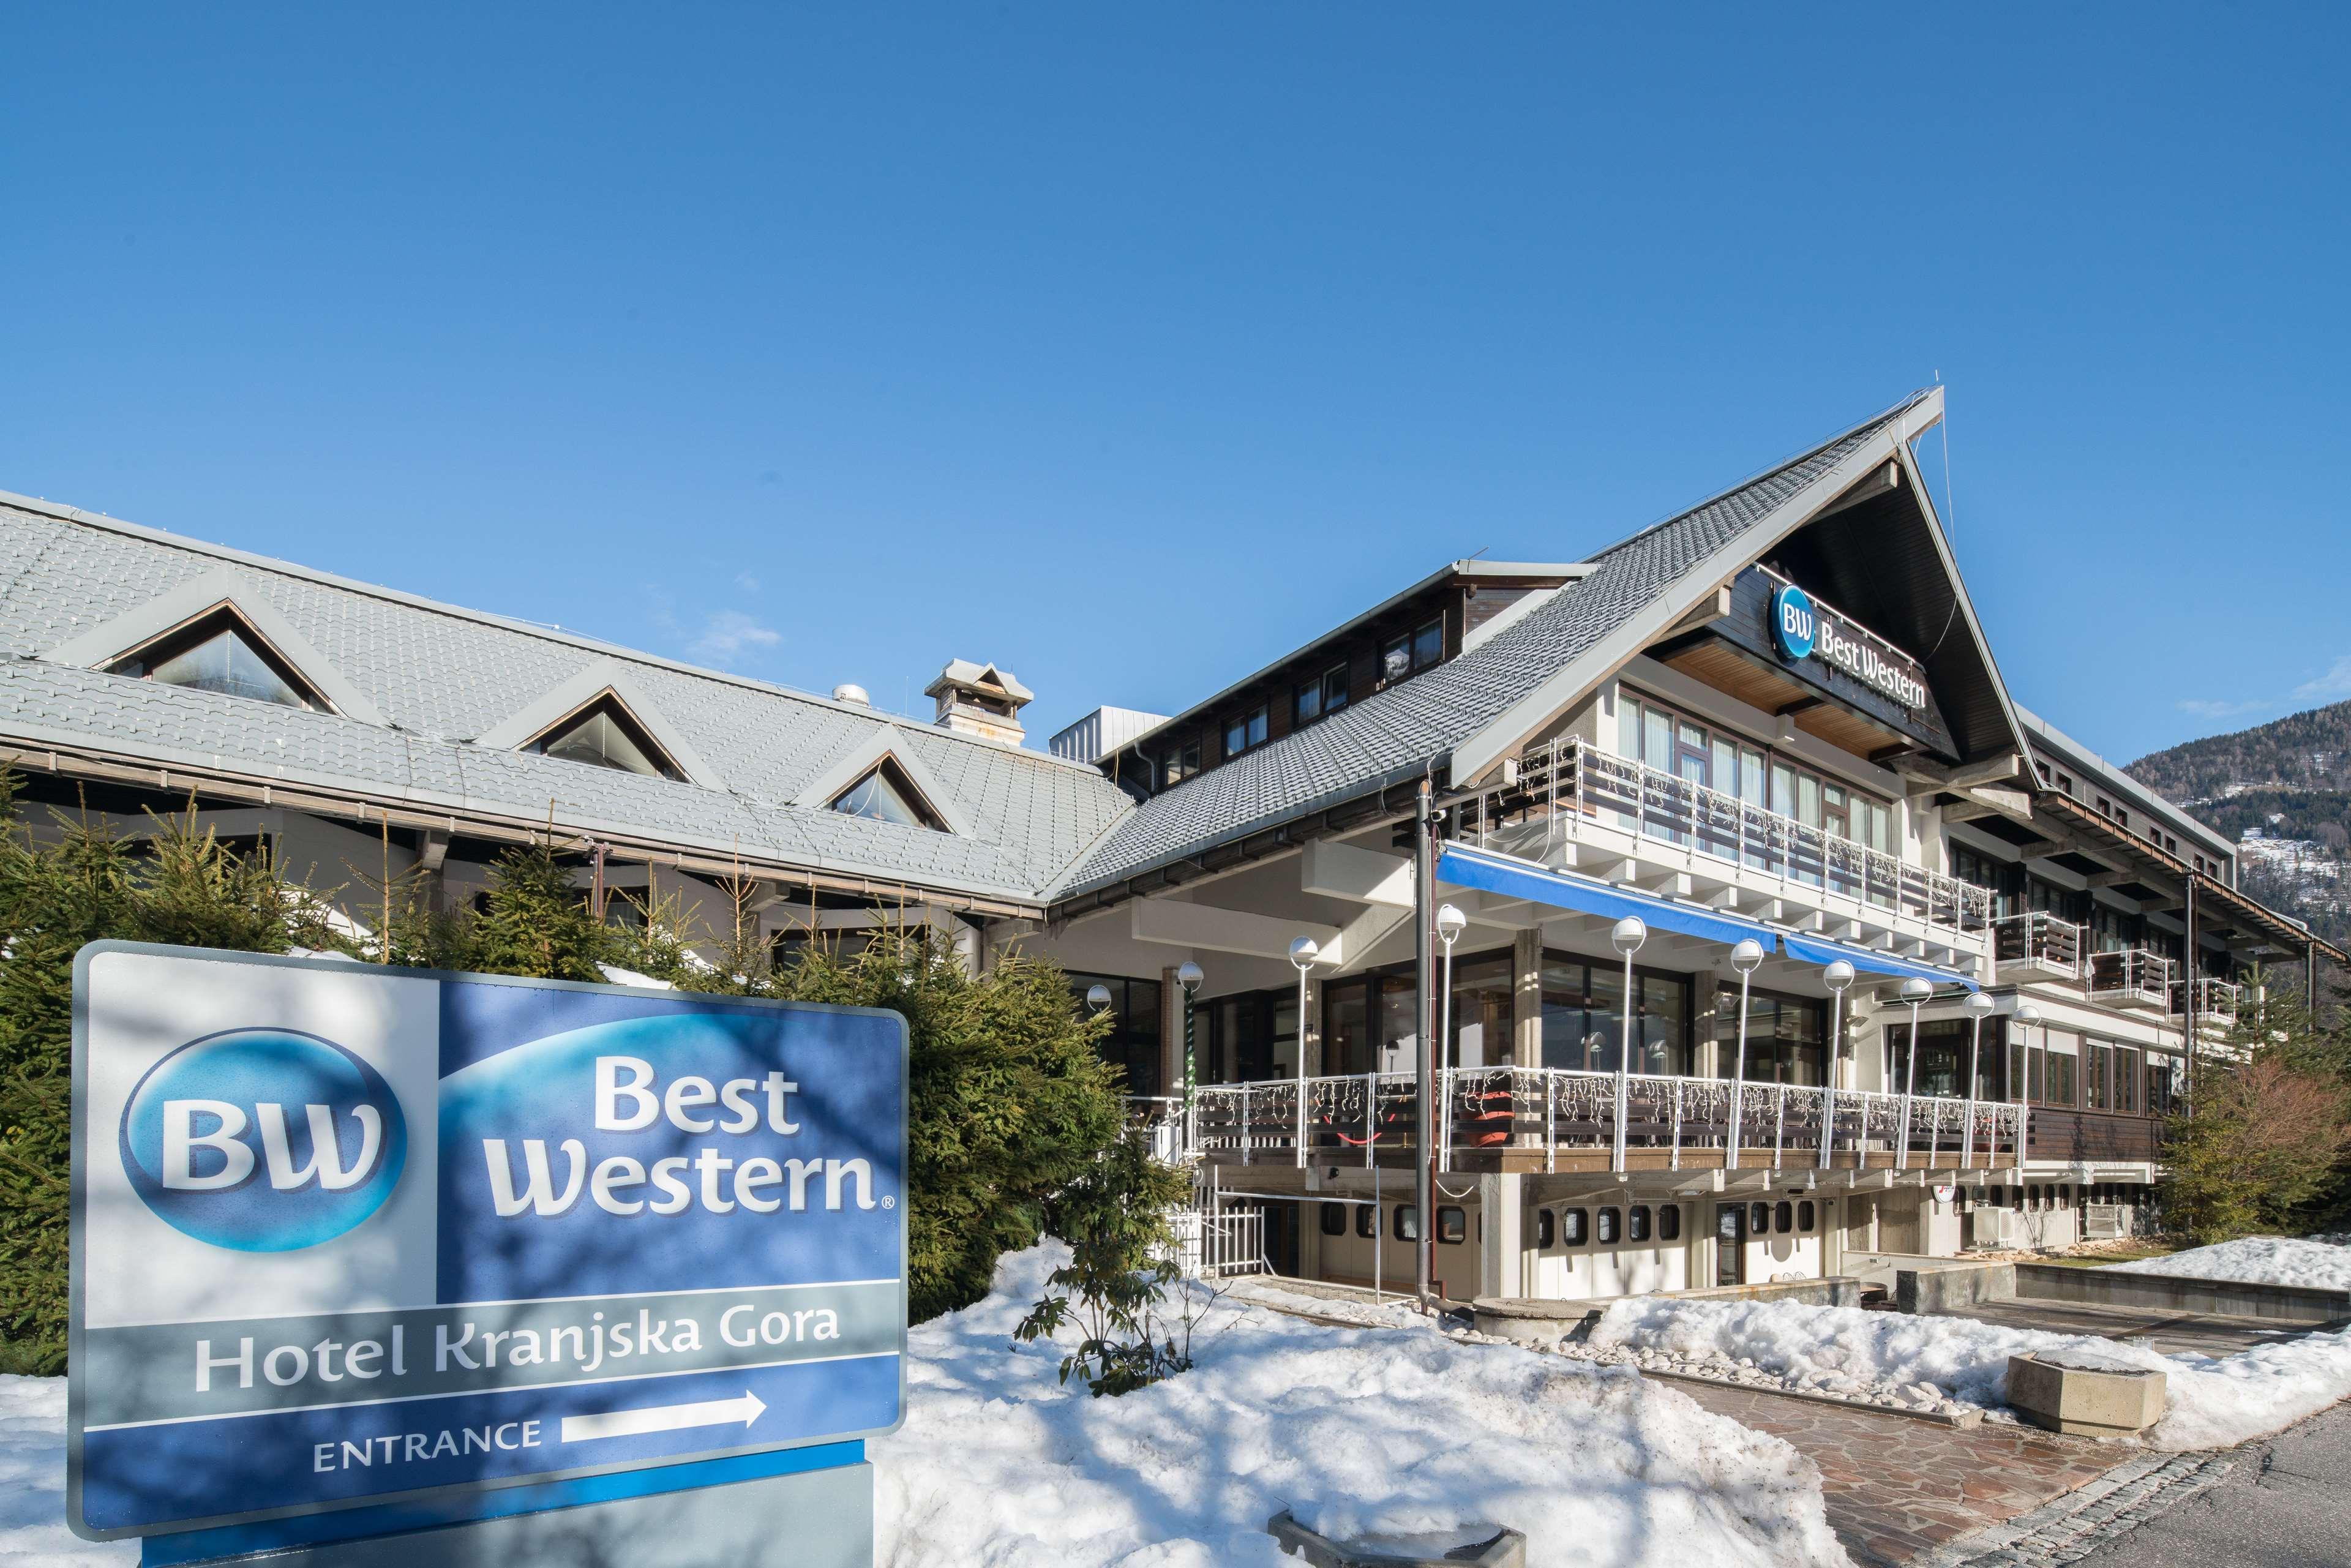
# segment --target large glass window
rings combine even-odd
[[[1158,980],[1132,979],[1113,975],[1070,972],[1067,977],[1078,1007],[1085,1012],[1092,1010],[1085,997],[1094,985],[1101,984],[1111,992],[1112,1031],[1095,1046],[1099,1055],[1123,1071],[1125,1093],[1151,1098],[1167,1092],[1162,1082],[1161,1019],[1162,988]]]
[[[1542,967],[1544,1066],[1599,1071],[1616,1071],[1624,1032],[1624,993],[1622,967],[1546,952]],[[1635,970],[1636,1051],[1629,1070],[1643,1073],[1678,1074],[1688,1070],[1690,984],[1686,977]]]
[[[1918,1027],[1918,1066],[1913,1092],[1918,1095],[1965,1098],[1968,1066],[1971,1051],[1970,1022],[1957,1019],[1922,1022]],[[2000,1041],[1999,1025],[1986,1028],[1977,1065],[1979,1077],[1977,1098],[1996,1099]],[[1907,1021],[1887,1025],[1895,1077],[1888,1089],[1899,1092],[1906,1086],[1911,1032]]]
[[[2073,1107],[2078,1104],[2078,1046],[2074,1040],[2052,1038],[2043,1064],[2042,1092],[2034,1103],[2062,1107]]]
[[[1508,952],[1456,963],[1454,972],[1451,1014],[1452,1041],[1447,1061],[1456,1066],[1491,1066],[1502,1063],[1512,1044],[1511,1026],[1513,992],[1511,957]]]
[[[1749,1081],[1816,1086],[1825,1083],[1826,1005],[1819,1000],[1750,992],[1744,1077]],[[1716,1009],[1717,1075],[1728,1079],[1737,1071],[1739,1051],[1738,988],[1732,985],[1720,988]]]
[[[1326,1073],[1355,1074],[1385,1070],[1387,1050],[1415,1038],[1414,982],[1409,975],[1377,975],[1329,982],[1322,987]],[[1399,1070],[1410,1070],[1412,1063],[1408,1054],[1399,1061]]]

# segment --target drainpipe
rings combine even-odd
[[[1415,1248],[1416,1296],[1423,1312],[1433,1312],[1434,1240],[1433,1194],[1436,1157],[1433,1138],[1433,1048],[1435,1000],[1433,994],[1434,864],[1432,779],[1426,773],[1418,787],[1416,809],[1414,939],[1416,975],[1416,1124],[1415,1199],[1420,1231],[1419,1245]]]
[[[2196,983],[2198,941],[2196,883],[2193,873],[2187,880],[2185,904],[2184,969],[2186,980],[2183,1006],[2184,1039],[2188,1082],[2186,1098],[2190,1111],[2196,1105],[2198,1061],[2196,1006]]]

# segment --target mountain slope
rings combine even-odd
[[[2230,734],[2188,742],[2147,756],[2128,766],[2128,772],[2174,802],[2220,799],[2229,784],[2343,789],[2351,787],[2351,701],[2298,714]]]

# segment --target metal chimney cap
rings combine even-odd
[[[869,693],[861,685],[852,683],[842,683],[834,686],[831,695],[833,701],[864,706],[872,706]]]

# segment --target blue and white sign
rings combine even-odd
[[[1792,584],[1781,587],[1771,597],[1771,630],[1775,644],[1782,656],[1793,662],[1809,657],[1813,651],[1818,620],[1810,596],[1802,589]]]
[[[904,1336],[905,1024],[897,1014],[102,942],[83,950],[77,970],[68,1519],[78,1534],[107,1539],[855,1438],[891,1430],[902,1417]]]

